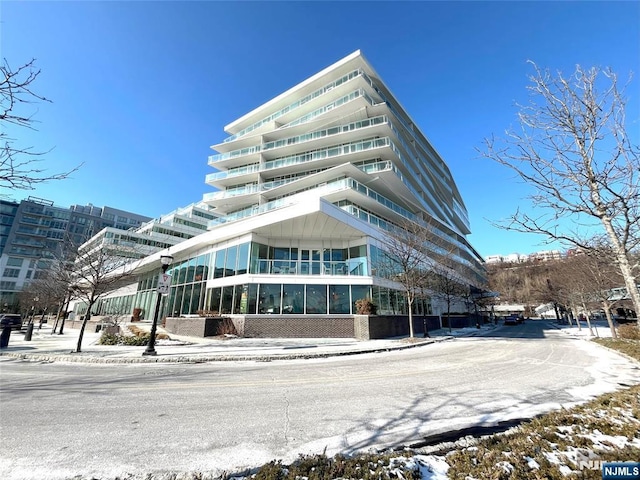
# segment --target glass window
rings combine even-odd
[[[355,302],[360,299],[371,299],[371,294],[369,285],[351,285],[351,290],[352,306],[351,304],[352,312],[355,314],[357,310],[356,309]],[[377,302],[374,300],[371,301],[377,306],[378,306]]]
[[[327,285],[306,285],[306,314],[327,314]]]
[[[276,260],[288,260],[290,257],[290,251],[288,247],[285,248],[281,247],[276,247],[274,250],[274,257],[272,257]]]
[[[395,290],[389,289],[389,299],[390,309],[393,315],[394,314],[400,313],[398,302],[398,297],[397,293],[399,293]]]
[[[242,291],[241,292],[238,310],[240,314],[245,314],[249,313],[249,285],[245,284],[245,285],[238,286],[238,290]]]
[[[267,245],[261,244],[256,244],[258,247],[258,258],[261,259],[269,259],[269,248]]]
[[[285,284],[283,287],[283,301],[282,314],[304,314],[304,286],[299,284]]]
[[[259,267],[260,251],[260,247],[264,247],[263,245],[253,242],[251,244],[250,271],[250,273],[254,274],[259,273]]]
[[[351,305],[348,285],[330,285],[329,288],[330,293],[329,312],[331,314],[346,314],[350,313],[350,305]]]
[[[183,294],[181,313],[184,314],[188,314],[193,313],[190,311],[191,305],[191,301],[192,285],[188,284],[184,286],[184,296]]]
[[[176,316],[178,313],[176,309],[174,308],[176,296],[177,288],[175,287],[170,289],[170,291],[169,295],[167,299],[166,308],[167,315],[172,316]]]
[[[222,288],[222,293],[220,313],[223,314],[228,314],[232,313],[233,299],[233,294],[234,286],[227,286]]]
[[[187,272],[186,269],[187,262],[182,262],[177,268],[175,279],[175,284],[178,285],[185,283],[186,275]]]
[[[197,256],[197,265],[195,271],[194,277],[194,281],[197,282],[203,281],[207,279],[208,264],[209,256],[208,254],[204,255]]]
[[[224,275],[225,261],[226,249],[216,251],[215,257],[214,278],[222,278]]]
[[[220,312],[221,288],[214,288],[209,290],[209,296],[207,306],[207,310],[214,312]]]
[[[248,287],[247,314],[253,314],[257,313],[257,306],[258,288],[258,284],[249,284]]]
[[[240,245],[238,250],[237,273],[239,275],[247,273],[248,262],[249,246],[249,242],[244,244]]]
[[[190,283],[194,281],[196,262],[196,258],[191,258],[188,262],[187,266],[185,282]]]
[[[349,256],[348,265],[349,275],[357,275],[359,276],[368,275],[367,263],[366,250],[366,245],[360,245],[362,246],[352,247],[349,250]]]
[[[23,258],[9,257],[7,261],[7,266],[20,267],[21,267],[23,263]]]
[[[332,249],[331,252],[331,260],[334,261],[339,261],[346,260],[347,258],[347,250],[345,249]]]
[[[170,305],[171,310],[172,308],[173,314],[174,316],[178,316],[182,314],[181,309],[182,299],[184,291],[184,287],[182,285],[171,290],[175,290],[175,298],[172,305]]]
[[[300,274],[303,275],[309,275],[310,273],[310,262],[304,260],[300,262]]]
[[[259,289],[258,309],[258,313],[265,314],[281,314],[281,284],[260,284]]]
[[[321,273],[321,262],[317,261],[313,261],[312,263],[311,261],[311,274],[314,275],[320,275]]]
[[[193,286],[191,304],[190,309],[190,313],[197,313],[201,308],[201,296],[203,289],[202,283],[194,283]]]
[[[236,285],[234,288],[233,301],[233,305],[232,310],[234,314],[238,314],[242,313],[241,310],[243,308],[242,304],[244,292],[244,285]]]
[[[238,249],[237,245],[229,248],[227,250],[225,266],[225,271],[224,275],[227,277],[236,275],[236,266]]]
[[[11,268],[5,268],[3,276],[6,277],[12,278],[16,278],[19,276],[20,270],[21,269]]]

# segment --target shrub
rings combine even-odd
[[[355,301],[356,309],[356,313],[360,315],[375,315],[377,310],[377,306],[369,299],[363,298],[364,299],[359,299]]]
[[[620,338],[634,340],[640,340],[640,329],[637,325],[633,324],[627,324],[618,326],[618,334]]]
[[[230,318],[222,318],[218,324],[216,330],[216,335],[231,335],[238,336],[238,333],[233,322]]]
[[[406,465],[400,457],[405,455],[401,452],[373,454],[364,453],[351,456],[337,455],[331,459],[324,454],[310,455],[300,455],[298,459],[289,465],[285,465],[280,461],[273,461],[262,466],[251,478],[255,480],[291,480],[304,479],[313,480],[336,479],[387,480],[394,478],[403,478],[407,480],[416,480],[421,478],[418,467]],[[394,472],[394,469],[402,470],[402,472]]]
[[[117,345],[118,343],[118,338],[120,335],[109,334],[105,332],[103,332],[100,338],[98,343],[102,345]]]
[[[131,326],[128,326],[129,331],[135,336],[146,336],[147,340],[150,335],[150,332],[133,325],[129,325]],[[170,338],[166,333],[158,332],[160,333],[156,333],[156,339],[168,339]]]
[[[148,344],[150,336],[148,332],[144,335],[132,335],[109,334],[105,332],[100,336],[99,344],[104,345],[115,345],[138,346],[143,346]],[[160,337],[156,335],[156,340]]]

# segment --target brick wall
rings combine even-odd
[[[451,323],[451,328],[465,328],[475,326],[476,321],[470,316],[464,315],[451,315],[449,319]],[[442,317],[443,328],[448,328],[448,326],[446,314],[443,314]]]
[[[200,337],[215,336],[217,333],[217,329],[221,319],[215,318],[196,317],[192,318],[166,317],[164,328],[167,332],[179,335]]]
[[[408,316],[382,316],[350,315],[342,317],[317,315],[305,315],[301,316],[289,315],[284,316],[270,315],[230,315],[225,316],[232,321],[238,335],[243,337],[266,338],[354,338],[363,340],[405,336],[409,334],[408,321]],[[220,318],[174,318],[170,317],[166,319],[165,328],[171,334],[202,337],[220,334]],[[434,330],[442,327],[437,316],[425,317],[420,316],[413,319],[415,335],[424,335],[424,319],[429,330]]]
[[[409,327],[408,316],[373,316],[368,318],[368,329],[369,339],[379,339],[400,336],[405,336],[409,335]],[[433,330],[441,328],[438,316],[429,316],[425,317],[419,316],[414,316],[413,321],[414,335],[424,335],[425,320],[427,321],[427,330]]]
[[[351,315],[343,317],[315,316],[311,315],[299,316],[292,315],[282,316],[265,315],[267,316],[252,316],[244,318],[244,336],[251,337],[309,338],[354,338],[354,321]]]

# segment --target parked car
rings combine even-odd
[[[519,319],[519,315],[516,314],[512,314],[507,316],[504,318],[504,325],[515,325],[522,322]]]
[[[20,314],[0,314],[0,327],[8,326],[16,330],[20,330],[22,327],[22,318]]]

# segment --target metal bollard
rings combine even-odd
[[[8,347],[11,331],[11,326],[4,326],[0,335],[0,348],[6,348]]]
[[[27,326],[27,330],[25,334],[24,340],[27,341],[31,341],[32,339],[32,335],[34,327],[34,325],[33,323],[29,323]]]

